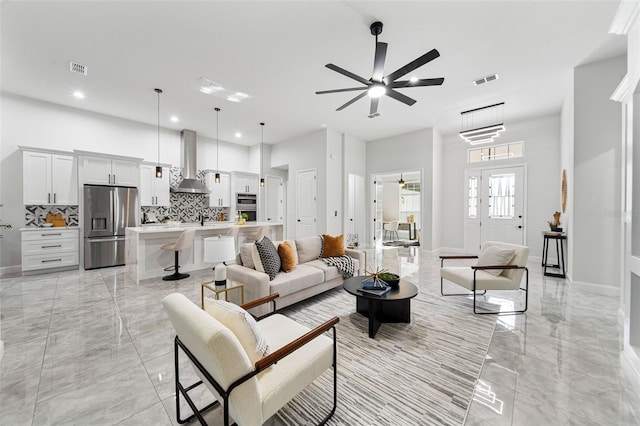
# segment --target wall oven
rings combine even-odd
[[[243,193],[236,193],[236,208],[239,213],[246,213],[248,217],[246,221],[257,221],[257,194]]]

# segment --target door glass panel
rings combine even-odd
[[[489,177],[488,217],[494,219],[513,219],[515,215],[515,173],[507,173],[505,174],[496,174]]]
[[[420,223],[420,182],[407,182],[400,190],[400,215],[399,220],[402,222],[416,222]]]
[[[478,178],[475,176],[469,178],[468,191],[468,218],[477,218],[478,194]]]

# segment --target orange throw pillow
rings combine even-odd
[[[344,240],[343,234],[336,237],[324,234],[323,237],[324,245],[322,257],[330,257],[341,256],[345,255]]]
[[[297,263],[297,258],[293,248],[287,241],[278,244],[278,253],[280,257],[281,261],[281,269],[285,272],[289,272],[294,269]]]

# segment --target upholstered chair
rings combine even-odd
[[[187,278],[191,275],[179,272],[179,253],[193,246],[195,231],[193,228],[182,232],[175,243],[171,243],[161,246],[162,250],[174,251],[174,266],[164,270],[174,270],[173,274],[165,276],[162,279],[166,281],[179,280]]]

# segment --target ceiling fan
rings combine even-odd
[[[371,98],[371,102],[369,118],[373,118],[379,116],[378,108],[380,97],[386,95],[409,106],[416,104],[415,100],[395,90],[402,88],[442,85],[445,78],[397,80],[401,77],[439,57],[439,53],[435,48],[391,73],[385,76],[384,69],[387,47],[387,43],[378,42],[378,35],[382,33],[383,23],[375,22],[370,25],[371,34],[376,37],[376,45],[372,78],[368,80],[331,63],[327,64],[326,67],[361,83],[366,86],[358,87],[320,91],[315,94],[322,94],[365,90],[335,110],[340,111],[368,94]]]

